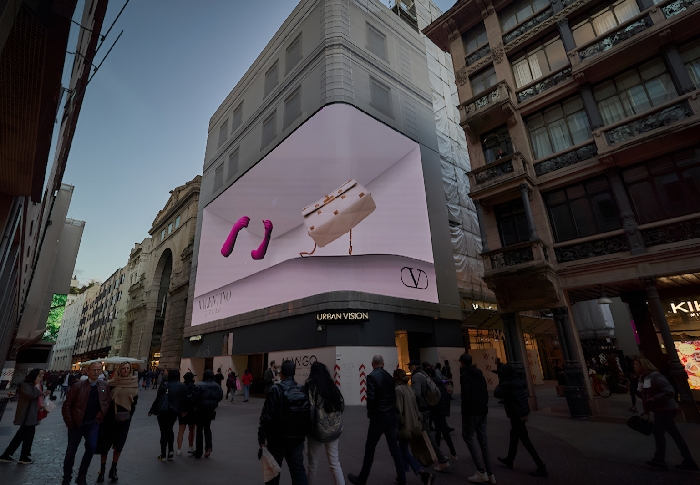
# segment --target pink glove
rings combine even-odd
[[[251,251],[251,255],[254,260],[259,260],[263,259],[266,253],[268,247],[273,226],[272,222],[269,220],[262,220],[265,228],[265,234],[262,242],[258,249]]]
[[[241,229],[248,226],[250,219],[247,215],[239,219],[233,226],[231,231],[223,245],[221,249],[221,253],[224,257],[228,257],[232,252],[236,239],[238,234]]]

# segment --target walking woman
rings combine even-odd
[[[656,449],[653,459],[646,463],[656,468],[666,469],[665,457],[666,451],[666,441],[665,437],[666,431],[671,436],[683,457],[683,461],[680,465],[676,465],[677,469],[693,471],[699,471],[698,466],[692,457],[688,446],[676,426],[675,421],[679,406],[675,400],[675,392],[671,384],[648,359],[640,358],[634,360],[634,371],[639,377],[638,393],[642,399],[643,406],[645,413],[654,412],[653,432],[655,440]]]
[[[250,391],[250,387],[253,381],[253,376],[249,369],[245,369],[243,376],[241,378],[244,394],[244,398],[243,402],[248,402],[249,398]]]
[[[409,380],[404,370],[400,369],[396,369],[394,373],[396,404],[399,424],[398,433],[398,440],[400,452],[407,471],[409,467],[413,470],[415,474],[421,476],[422,483],[427,484],[434,484],[435,477],[425,469],[411,453],[409,447],[409,443],[412,438],[416,438],[422,436],[422,414],[419,412],[414,391],[407,385]]]
[[[127,362],[122,362],[112,377],[107,383],[110,387],[111,402],[106,416],[100,425],[98,436],[96,451],[101,457],[100,471],[97,478],[98,483],[104,482],[106,465],[109,450],[113,448],[112,462],[108,477],[113,482],[118,482],[117,465],[121,453],[125,444],[138,398],[138,379],[132,372],[131,364]]]
[[[237,390],[237,378],[235,372],[231,371],[228,375],[226,383],[227,391],[225,398],[228,400],[229,393],[231,396],[231,402],[235,404],[235,393]]]
[[[14,424],[20,427],[5,451],[0,457],[0,462],[12,463],[14,460],[12,456],[20,445],[22,445],[21,453],[18,463],[23,464],[31,464],[31,450],[35,433],[35,429],[38,422],[38,412],[41,406],[40,402],[43,397],[49,395],[49,391],[42,391],[43,370],[35,369],[28,373],[19,389],[19,400],[15,415]]]
[[[180,374],[179,370],[174,369],[167,372],[167,381],[163,382],[158,389],[156,397],[149,411],[148,416],[156,413],[160,431],[160,440],[161,454],[157,457],[158,461],[169,461],[173,459],[174,455],[174,442],[175,438],[174,434],[173,427],[178,418],[187,415],[187,388],[180,380]],[[164,398],[168,404],[167,408],[163,404]]]
[[[196,403],[198,396],[198,387],[193,380],[195,376],[191,371],[184,374],[183,378],[189,397],[187,400],[187,408],[185,414],[178,417],[178,422],[179,426],[177,440],[177,448],[176,455],[180,457],[184,437],[185,429],[189,427],[188,440],[188,452],[193,455],[195,451],[194,445],[196,422]]]
[[[311,367],[309,377],[305,384],[305,390],[308,394],[312,413],[312,422],[311,431],[308,441],[308,471],[307,476],[309,485],[317,484],[316,471],[320,457],[324,451],[328,460],[335,485],[344,485],[345,482],[339,460],[338,450],[339,438],[343,430],[341,416],[345,407],[342,395],[335,385],[325,365],[319,362],[314,362]]]

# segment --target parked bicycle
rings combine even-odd
[[[595,373],[590,375],[591,379],[591,385],[594,392],[599,396],[606,398],[610,397],[611,392],[607,384],[605,375],[595,374]]]

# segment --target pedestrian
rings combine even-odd
[[[108,477],[113,482],[118,481],[117,468],[118,461],[125,444],[138,398],[138,386],[137,377],[132,374],[131,363],[123,362],[119,366],[111,379],[107,383],[111,391],[111,400],[108,412],[100,425],[97,442],[96,452],[101,455],[101,462],[100,471],[97,478],[98,483],[104,482],[106,465],[109,449],[113,448],[112,462]]]
[[[438,404],[430,407],[430,411],[435,425],[435,441],[439,447],[443,437],[450,451],[450,458],[454,461],[459,461],[450,434],[450,430],[446,420],[450,413],[450,399],[445,384],[436,376],[436,369],[431,367],[427,371],[429,378],[433,381],[440,392],[440,400]]]
[[[199,383],[197,387],[196,404],[197,411],[196,416],[196,446],[194,454],[194,458],[201,458],[204,450],[204,456],[208,458],[213,450],[211,423],[215,418],[218,403],[223,399],[223,391],[220,384],[216,383],[214,373],[210,370],[205,370],[203,376],[203,381]]]
[[[253,376],[249,369],[245,369],[243,376],[241,378],[244,394],[244,402],[249,402],[250,387],[253,381]]]
[[[383,434],[393,459],[397,475],[396,482],[400,485],[407,485],[404,464],[398,444],[398,420],[394,380],[391,374],[384,370],[384,358],[380,355],[375,355],[372,360],[373,371],[366,378],[367,387],[366,392],[367,411],[369,423],[362,468],[359,475],[349,474],[348,479],[354,485],[365,485],[368,479],[373,462],[376,447]]]
[[[509,468],[513,468],[513,462],[517,453],[518,441],[522,442],[524,446],[534,460],[538,468],[529,474],[536,477],[547,477],[548,473],[545,465],[539,456],[530,439],[526,425],[530,411],[528,400],[528,390],[526,382],[516,371],[515,364],[503,364],[501,371],[501,382],[494,391],[494,396],[503,400],[506,414],[511,423],[510,440],[508,454],[505,458],[498,457],[497,459]]]
[[[215,374],[214,379],[219,386],[223,388],[222,384],[224,380],[224,377],[221,371],[221,368],[218,368],[217,371],[216,376]]]
[[[634,370],[634,360],[630,356],[626,356],[625,361],[626,375],[629,381],[629,391],[632,405],[629,409],[630,412],[638,412],[636,405],[637,394],[638,390],[639,378],[638,374]]]
[[[418,408],[415,395],[412,389],[407,386],[409,379],[404,370],[400,369],[396,369],[393,374],[395,385],[395,392],[398,421],[398,441],[401,457],[405,465],[405,470],[412,469],[416,475],[420,475],[422,483],[431,485],[435,482],[435,477],[423,467],[411,453],[409,448],[411,439],[422,437],[422,421],[423,417]]]
[[[72,374],[69,372],[67,372],[64,377],[61,387],[61,400],[65,400],[67,393],[71,383],[71,378]]]
[[[164,381],[168,381],[167,374],[164,370],[163,370],[159,368],[157,370],[157,374],[154,382],[153,389],[160,389],[161,386]],[[179,375],[177,381],[179,382]]]
[[[287,462],[293,485],[308,485],[307,477],[304,468],[303,462],[304,440],[311,430],[310,407],[308,395],[304,392],[304,388],[294,380],[295,370],[295,365],[293,361],[287,360],[282,363],[279,377],[280,381],[272,385],[264,403],[260,418],[258,433],[258,438],[260,449],[258,457],[262,457],[262,447],[266,447],[270,453],[281,467],[283,460]],[[267,483],[274,485],[279,484],[280,474]]]
[[[275,366],[275,362],[274,360],[270,362],[269,368],[265,371],[263,379],[265,387],[264,390],[265,395],[267,396],[273,384],[278,381],[278,375],[277,370]]]
[[[86,485],[86,477],[89,466],[95,451],[100,424],[108,412],[110,401],[110,390],[106,382],[98,379],[102,371],[102,366],[100,362],[94,362],[87,368],[87,377],[70,387],[65,401],[62,406],[62,415],[68,430],[68,442],[63,467],[63,485],[70,485],[75,458],[80,442],[84,439],[84,453],[75,482],[79,485]]]
[[[36,427],[39,423],[38,414],[42,398],[49,395],[49,390],[42,391],[43,370],[37,369],[32,369],[25,377],[18,391],[19,399],[15,413],[14,424],[20,427],[2,455],[0,455],[0,462],[12,463],[14,460],[12,456],[21,444],[22,447],[18,463],[23,464],[32,464],[31,451]]]
[[[495,484],[496,480],[492,470],[487,437],[488,392],[485,378],[481,370],[472,364],[472,358],[469,354],[465,353],[459,357],[460,369],[461,403],[462,425],[462,436],[468,448],[477,469],[476,473],[467,479],[472,483],[490,483]],[[481,452],[481,457],[474,443],[474,435],[475,431]]]
[[[314,362],[311,366],[309,376],[305,384],[304,390],[308,395],[312,414],[311,427],[308,443],[308,480],[310,485],[317,483],[316,470],[321,455],[325,452],[331,471],[335,485],[344,485],[345,481],[339,460],[338,448],[339,438],[343,430],[342,421],[342,413],[345,409],[343,397],[330,375],[325,365],[319,362]]]
[[[441,370],[442,373],[446,380],[452,380],[452,374],[450,365],[448,360],[444,360],[444,365]]]
[[[698,466],[691,455],[689,448],[682,436],[675,423],[675,419],[679,407],[675,399],[676,394],[672,385],[649,360],[642,358],[634,359],[633,368],[634,372],[639,376],[638,392],[642,402],[645,413],[654,412],[653,431],[656,448],[653,459],[645,462],[654,468],[666,469],[665,457],[666,453],[666,442],[665,435],[667,431],[678,448],[684,461],[675,467],[680,470],[699,471]]]
[[[441,397],[441,393],[432,380],[430,380],[422,365],[418,359],[414,359],[409,362],[409,369],[412,373],[411,380],[411,386],[416,395],[416,399],[418,407],[424,418],[422,424],[438,459],[438,465],[434,469],[437,471],[443,471],[451,466],[435,440],[435,432],[430,429],[429,424],[431,417],[430,407],[438,404]]]
[[[228,399],[228,395],[231,394],[231,402],[235,404],[235,393],[237,389],[237,378],[235,372],[230,371],[227,378],[226,383],[227,391],[226,395],[226,399]]]
[[[161,453],[157,458],[160,462],[173,460],[174,455],[174,434],[173,427],[179,416],[183,416],[187,413],[188,405],[188,394],[186,386],[180,380],[179,370],[175,369],[168,372],[167,381],[163,382],[159,388],[155,399],[148,413],[149,418],[152,414],[156,414],[158,423],[160,430],[160,445]],[[167,409],[164,405],[165,400],[167,400]]]
[[[146,370],[145,384],[145,388],[148,389],[151,387],[151,383],[154,377],[153,370],[149,367],[147,371]]]
[[[442,381],[443,379],[444,381],[444,377],[442,373],[442,367],[440,363],[439,362],[434,365],[435,376]]]
[[[194,380],[195,375],[191,372],[188,372],[182,377],[188,393],[186,414],[178,416],[178,430],[176,455],[179,456],[182,454],[182,446],[185,430],[188,429],[188,453],[193,454],[195,453],[194,443],[196,431],[196,404],[199,392]]]

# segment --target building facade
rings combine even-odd
[[[436,44],[453,55],[460,105],[460,123],[466,132],[472,168],[470,193],[479,211],[486,281],[497,297],[509,360],[522,362],[521,312],[536,311],[553,317],[572,393],[580,396],[588,381],[581,375],[582,350],[572,318],[572,304],[617,296],[627,303],[640,352],[675,379],[686,419],[698,420],[697,401],[700,379],[693,361],[700,321],[694,302],[699,292],[700,248],[698,189],[700,182],[700,104],[697,99],[700,76],[700,6],[685,0],[618,0],[614,1],[548,0],[461,1],[424,30]]]
[[[84,289],[79,293],[71,296],[70,300],[66,306],[57,338],[52,351],[52,358],[49,364],[48,368],[54,370],[67,370],[72,368],[74,364],[73,359],[73,355],[77,334],[86,302],[94,299],[100,289],[100,284],[94,284]]]

